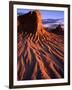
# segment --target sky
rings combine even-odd
[[[42,19],[59,19],[64,18],[64,11],[60,11],[50,10],[40,10],[41,16],[42,14]],[[24,9],[17,9],[17,15],[25,14],[29,12],[29,11],[33,11],[34,10]]]

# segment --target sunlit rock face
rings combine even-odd
[[[40,12],[41,11],[36,10],[20,16],[18,16],[18,32],[17,36],[18,34],[17,43],[17,79],[20,80],[30,80],[47,79],[52,79],[56,78],[56,79],[60,78],[64,78],[64,45],[63,36],[61,35],[56,34],[52,32],[47,32],[43,27],[42,22],[42,18]]]
[[[36,33],[38,31],[36,30],[41,30],[42,26],[42,21],[41,17],[40,12],[36,10],[37,11],[30,12],[26,14],[19,16],[18,17],[18,22],[17,20],[18,24],[18,32],[22,32],[20,31],[31,33]]]

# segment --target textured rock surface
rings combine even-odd
[[[32,11],[34,12],[30,12],[26,14],[19,16],[18,17],[18,32],[22,31],[25,32],[32,33],[36,33],[37,31],[38,29],[38,31],[42,28],[42,24],[40,12],[38,11]]]
[[[17,79],[20,80],[27,80],[44,79],[48,79],[59,78],[63,78],[64,76],[64,42],[63,37],[62,35],[58,35],[54,33],[50,32],[48,32],[43,28],[41,15],[39,11],[34,11],[32,12],[28,12],[30,13],[20,16],[18,16],[18,38],[17,51],[18,49],[17,56],[18,57],[17,64]]]

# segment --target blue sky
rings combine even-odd
[[[64,11],[60,11],[50,10],[40,10],[41,16],[42,14],[42,19],[59,19],[63,18],[64,20]],[[18,15],[28,13],[29,11],[33,11],[34,10],[24,9],[17,9],[17,13]]]

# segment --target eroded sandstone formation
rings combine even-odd
[[[64,76],[64,44],[63,37],[60,36],[62,35],[53,34],[55,33],[48,32],[43,28],[41,15],[39,11],[36,10],[36,11],[29,12],[28,14],[23,14],[25,15],[18,16],[18,37],[17,52],[18,50],[17,55],[18,58],[17,63],[17,79],[20,80],[29,80],[46,79],[63,78]]]
[[[30,12],[26,14],[18,16],[17,21],[18,19],[17,23],[18,21],[18,32],[22,32],[20,31],[31,33],[35,33],[40,30],[42,29],[42,21],[41,17],[40,12],[36,10],[37,11]]]

